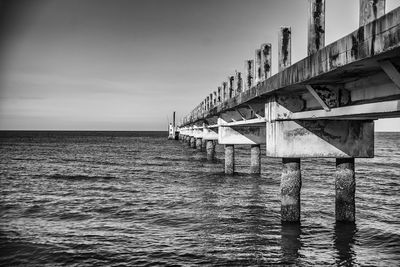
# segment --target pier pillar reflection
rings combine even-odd
[[[260,174],[261,172],[261,152],[260,145],[258,144],[256,145],[251,145],[251,160],[250,173],[253,174]]]
[[[210,161],[215,159],[215,142],[214,144],[213,140],[208,140],[207,139],[206,144],[207,160],[211,160]]]
[[[355,222],[355,179],[354,162],[354,158],[337,158],[336,161],[335,184],[336,195],[335,208],[336,221],[349,222]]]
[[[300,222],[300,201],[301,179],[300,158],[283,158],[282,172],[280,188],[281,194],[281,222]]]
[[[234,172],[235,165],[234,160],[235,162],[234,149],[234,145],[225,145],[225,173],[228,174],[233,174]]]

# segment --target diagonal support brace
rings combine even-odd
[[[311,94],[318,102],[325,111],[330,111],[330,109],[326,104],[320,97],[318,94],[311,85],[305,85],[307,89]]]
[[[388,76],[395,84],[400,90],[400,74],[399,72],[390,60],[385,60],[383,61],[379,61],[379,63],[381,67]]]

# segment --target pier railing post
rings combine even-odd
[[[235,165],[234,160],[235,162],[234,149],[234,145],[225,145],[225,174],[234,174]]]
[[[308,0],[309,8],[308,32],[308,55],[314,54],[316,52],[320,49],[325,46],[325,0]]]
[[[291,28],[289,27],[281,27],[280,29],[278,41],[278,65],[279,71],[282,71],[286,68],[291,65]]]
[[[354,158],[337,158],[336,161],[335,184],[336,195],[335,208],[336,221],[353,222],[355,221],[355,185],[356,187],[355,179]]]
[[[254,60],[246,60],[245,63],[245,75],[244,80],[245,78],[244,85],[244,90],[249,90],[252,86],[253,88],[254,82]]]
[[[372,21],[373,21],[382,16],[385,14],[385,4],[386,0],[360,0],[359,27],[360,25],[360,27],[365,25]]]
[[[211,161],[215,159],[215,145],[213,141],[214,140],[208,140],[207,139],[206,144],[207,160]]]
[[[281,194],[281,222],[300,222],[300,204],[301,178],[300,158],[283,158],[282,161],[283,164],[280,188]]]
[[[272,54],[271,48],[271,44],[269,43],[265,43],[267,44],[262,44],[261,49],[261,81],[263,81],[271,77],[272,72],[271,65],[271,52]]]
[[[258,144],[254,145],[251,145],[251,158],[250,173],[253,174],[260,174],[261,172],[261,152],[260,145]]]
[[[255,85],[257,85],[261,80],[262,73],[261,62],[262,57],[261,54],[261,49],[256,49],[255,52]]]

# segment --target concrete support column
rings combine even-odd
[[[215,145],[213,141],[214,140],[207,140],[206,144],[207,160],[211,160],[210,161],[215,159]]]
[[[336,161],[335,184],[336,196],[335,207],[336,221],[355,222],[355,175],[354,158],[337,158]]]
[[[300,222],[300,199],[301,181],[301,177],[300,158],[282,158],[283,165],[280,188],[281,190],[281,222]]]
[[[202,149],[202,138],[196,138],[196,148],[201,151]]]
[[[202,147],[201,151],[206,151],[207,140],[202,139]]]
[[[196,148],[196,138],[192,137],[191,136],[190,143],[190,147],[192,148]]]
[[[233,174],[234,172],[235,167],[234,160],[235,162],[234,151],[234,145],[225,145],[225,174]]]
[[[258,144],[256,145],[251,145],[251,158],[250,173],[253,174],[260,174],[261,172],[261,152],[260,145]]]

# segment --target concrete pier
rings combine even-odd
[[[215,159],[215,145],[213,141],[211,140],[207,140],[206,144],[207,160],[209,160],[210,161]]]
[[[261,172],[261,152],[260,145],[258,144],[256,145],[251,145],[251,158],[250,173],[253,174],[260,174]]]
[[[201,151],[206,151],[207,141],[208,140],[202,139],[202,146]]]
[[[355,221],[355,183],[354,158],[337,158],[336,161],[335,184],[336,195],[335,208],[336,221],[353,222]]]
[[[189,147],[191,146],[191,141],[190,143],[191,137],[189,136],[186,137],[186,142]]]
[[[232,174],[234,173],[235,165],[235,160],[234,145],[225,145],[225,173],[228,174]]]
[[[202,149],[202,138],[196,138],[196,149],[197,149],[201,151]]]
[[[280,188],[281,192],[281,222],[300,222],[300,201],[301,179],[300,158],[282,158],[282,172]]]
[[[260,145],[266,145],[265,153],[267,157],[280,158],[283,162],[281,181],[281,220],[290,224],[300,221],[301,158],[336,158],[336,164],[336,221],[353,222],[355,218],[355,189],[354,158],[374,158],[374,120],[384,118],[400,118],[400,56],[400,6],[385,15],[385,0],[360,0],[360,28],[325,47],[325,0],[308,0],[308,32],[307,57],[293,64],[291,57],[292,51],[291,28],[286,26],[280,28],[278,40],[278,73],[272,75],[270,66],[272,54],[268,40],[257,49],[254,58],[245,61],[243,76],[239,70],[218,85],[218,93],[212,92],[189,113],[183,119],[177,130],[182,133],[187,143],[191,136],[202,139],[203,151],[207,151],[207,159],[213,160],[215,156],[215,144],[225,145],[225,173],[233,175],[235,166],[234,145],[242,145],[251,146],[251,156],[250,173],[260,173],[261,165]]]

